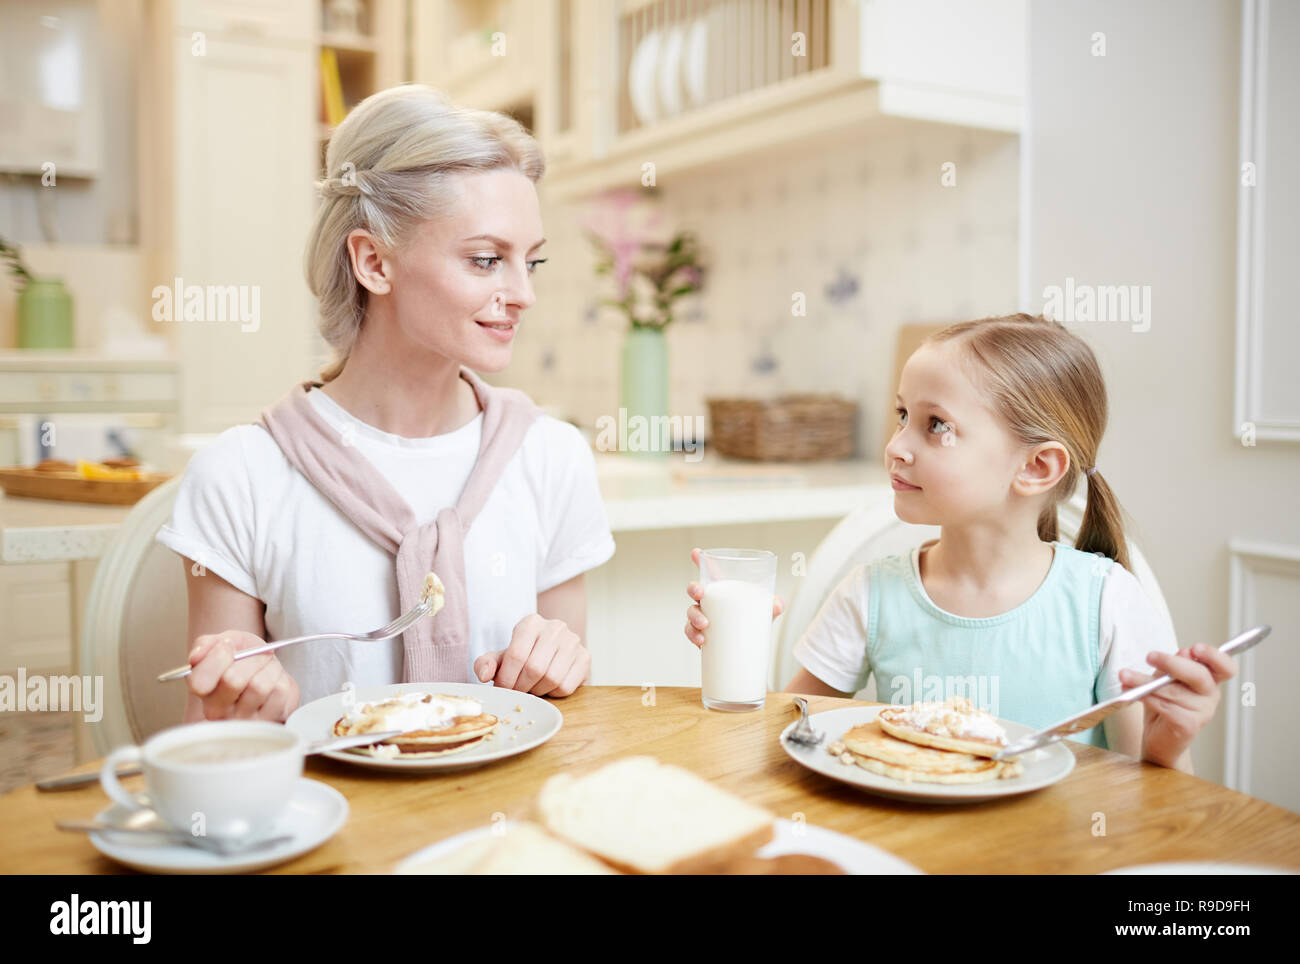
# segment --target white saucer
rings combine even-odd
[[[758,857],[769,858],[789,854],[807,854],[825,858],[839,864],[848,874],[865,875],[918,875],[924,872],[888,852],[850,836],[819,827],[777,818],[775,822],[775,838],[755,853]],[[427,860],[444,856],[492,832],[492,827],[482,827],[453,836],[421,849],[404,859],[393,869],[393,873],[402,874],[415,872],[411,868]],[[508,833],[508,820],[505,826]]]
[[[181,843],[170,843],[161,838],[137,834],[128,835],[99,832],[88,834],[91,844],[104,855],[135,869],[156,873],[201,874],[223,874],[249,872],[279,864],[308,852],[326,841],[340,829],[348,817],[349,807],[345,798],[330,786],[307,778],[300,778],[285,810],[280,816],[269,836],[292,835],[292,839],[276,846],[246,854],[223,856]],[[123,806],[115,804],[96,815],[99,821],[124,823],[129,813]]]
[[[810,714],[809,722],[813,729],[825,734],[823,742],[815,747],[809,747],[787,740],[797,721],[791,722],[780,734],[780,745],[792,759],[817,773],[879,795],[916,802],[933,803],[969,803],[1015,795],[1043,788],[1061,780],[1073,770],[1075,763],[1074,755],[1063,741],[1022,754],[1023,774],[1017,777],[966,784],[907,783],[871,772],[855,764],[845,764],[828,752],[828,745],[840,740],[849,729],[874,720],[883,706],[852,707]],[[1032,728],[1018,723],[999,719],[1010,742],[1035,732]]]
[[[418,692],[441,693],[471,697],[482,705],[484,712],[497,716],[502,722],[494,733],[477,744],[444,757],[408,759],[375,757],[351,750],[331,751],[320,755],[364,767],[403,772],[453,771],[467,769],[522,753],[541,745],[560,731],[563,715],[552,702],[530,694],[485,684],[439,682],[394,684],[358,688],[354,695],[357,704]],[[321,698],[301,707],[288,718],[286,725],[309,742],[333,736],[333,726],[345,713],[342,692]]]

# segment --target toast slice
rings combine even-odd
[[[628,874],[677,874],[706,873],[721,864],[752,854],[774,838],[774,818],[769,812],[720,789],[690,771],[646,756],[623,758],[579,777],[563,774],[551,777],[538,793],[537,808],[543,824],[552,833],[580,847]]]

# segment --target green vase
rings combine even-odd
[[[30,280],[23,288],[17,299],[18,333],[18,347],[25,349],[70,349],[75,347],[72,296],[59,278]]]
[[[661,457],[667,454],[660,426],[668,423],[655,421],[655,416],[666,417],[668,413],[668,358],[665,334],[662,329],[633,327],[627,332],[622,357],[621,408],[626,410],[627,437],[625,443],[630,454],[646,457]],[[642,420],[639,432],[637,417]],[[622,412],[619,423],[624,424]]]

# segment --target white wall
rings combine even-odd
[[[1296,510],[1297,446],[1278,443],[1244,447],[1233,437],[1235,263],[1241,4],[1230,0],[1090,0],[1068,3],[1033,0],[1030,5],[1028,134],[1024,140],[1028,310],[1043,309],[1043,288],[1073,277],[1078,283],[1151,285],[1151,330],[1136,333],[1129,324],[1093,322],[1068,325],[1088,340],[1101,359],[1110,394],[1110,425],[1099,456],[1100,469],[1138,525],[1134,533],[1162,584],[1182,645],[1222,642],[1242,627],[1229,626],[1228,540],[1234,537],[1300,546],[1300,514]],[[1223,777],[1225,712],[1223,704],[1192,750],[1197,774],[1219,782]],[[1273,637],[1263,646],[1279,654],[1295,644],[1295,629],[1275,622]],[[1106,56],[1092,56],[1095,32],[1105,33]],[[1220,690],[1224,701],[1238,697],[1231,683]],[[1279,738],[1289,741],[1300,714],[1292,708],[1290,732]]]

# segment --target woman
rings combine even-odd
[[[329,143],[321,204],[306,248],[306,275],[320,307],[320,331],[338,357],[315,381],[295,386],[254,425],[234,425],[191,459],[171,519],[156,537],[184,557],[188,585],[191,676],[185,722],[224,718],[284,720],[300,705],[346,687],[426,680],[482,681],[543,696],[569,696],[587,677],[584,573],[612,557],[614,545],[599,496],[591,450],[574,427],[541,414],[522,393],[489,387],[470,371],[499,372],[508,365],[521,314],[535,302],[531,279],[544,240],[535,185],[544,168],[538,146],[517,122],[501,114],[456,107],[427,85],[403,85],[367,97],[338,128]],[[273,639],[318,632],[366,632],[384,625],[416,603],[430,569],[447,584],[446,607],[397,638],[378,642],[324,640],[235,661],[234,652]]]

